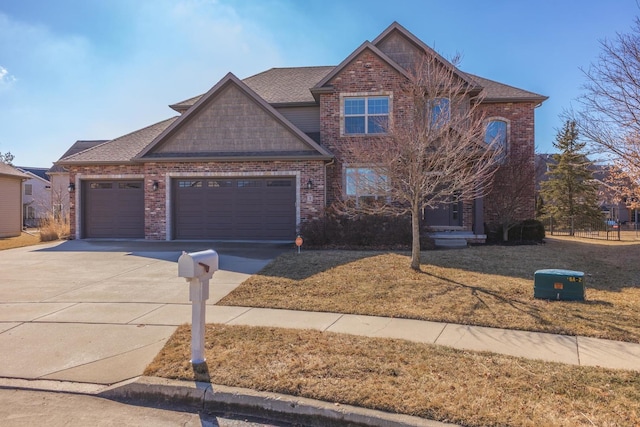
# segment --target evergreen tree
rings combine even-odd
[[[578,131],[575,121],[568,120],[556,136],[556,140],[552,145],[561,152],[552,155],[553,161],[550,165],[547,174],[550,178],[541,184],[541,193],[544,200],[546,214],[552,216],[555,223],[569,228],[573,236],[574,227],[586,223],[601,222],[603,217],[598,205],[597,196],[597,183],[593,177],[593,164],[583,152],[586,144],[578,140]]]

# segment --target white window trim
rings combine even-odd
[[[340,136],[356,137],[369,136],[380,136],[387,135],[389,132],[379,133],[345,133],[345,119],[344,102],[345,98],[363,98],[386,97],[388,98],[388,127],[392,128],[393,96],[393,92],[389,91],[377,91],[375,92],[344,92],[339,94],[340,116]],[[366,105],[365,108],[365,127],[366,125],[366,120],[367,116],[366,111]],[[375,115],[379,117],[383,115]]]

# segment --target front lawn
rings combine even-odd
[[[627,426],[640,425],[640,372],[575,366],[389,339],[371,338],[316,331],[242,326],[206,325],[206,365],[192,367],[190,360],[190,326],[180,326],[144,374],[191,381],[195,380],[306,397],[472,426]],[[359,251],[309,251],[285,253],[222,300],[218,304],[292,309],[400,317],[599,337],[640,343],[640,242],[607,242],[552,238],[545,245],[508,247],[486,246],[457,250],[423,252],[422,273],[409,270],[409,254]],[[586,272],[586,302],[545,301],[533,299],[533,272],[545,268],[564,268]]]
[[[190,328],[186,325],[179,328],[144,374],[190,381],[194,380],[280,393],[416,416],[470,426],[632,426],[640,424],[640,373],[636,372],[548,363],[494,354],[463,351],[444,347],[390,339],[378,339],[315,331],[241,326],[206,325],[206,364],[195,367],[190,363]]]
[[[594,337],[640,343],[640,242],[608,242],[552,238],[542,245],[524,246],[478,246],[460,250],[423,251],[422,273],[409,269],[409,254],[359,251],[304,251],[300,254],[293,252],[282,255],[223,299],[217,304],[344,313],[396,317]],[[561,268],[586,272],[586,302],[545,301],[533,298],[533,279],[536,269]]]

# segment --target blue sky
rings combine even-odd
[[[635,0],[392,0],[252,0],[0,0],[0,152],[13,152],[16,165],[48,167],[77,139],[111,139],[175,115],[168,105],[205,92],[230,70],[241,79],[272,67],[323,65],[337,65],[365,40],[372,40],[395,20],[448,59],[460,52],[462,70],[551,97],[536,112],[536,151],[553,152],[552,142],[562,123],[559,114],[575,100],[585,79],[580,68],[587,68],[600,54],[600,41],[614,38],[617,32],[628,32],[640,10]]]

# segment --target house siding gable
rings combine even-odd
[[[229,84],[225,87],[192,117],[172,132],[162,144],[151,151],[145,157],[157,155],[238,154],[289,152],[315,153],[314,149],[303,142],[271,114],[266,111],[237,86]]]
[[[394,31],[379,42],[376,46],[383,52],[398,64],[407,70],[411,70],[420,59],[421,57],[421,50],[411,42],[403,35],[396,31]]]

